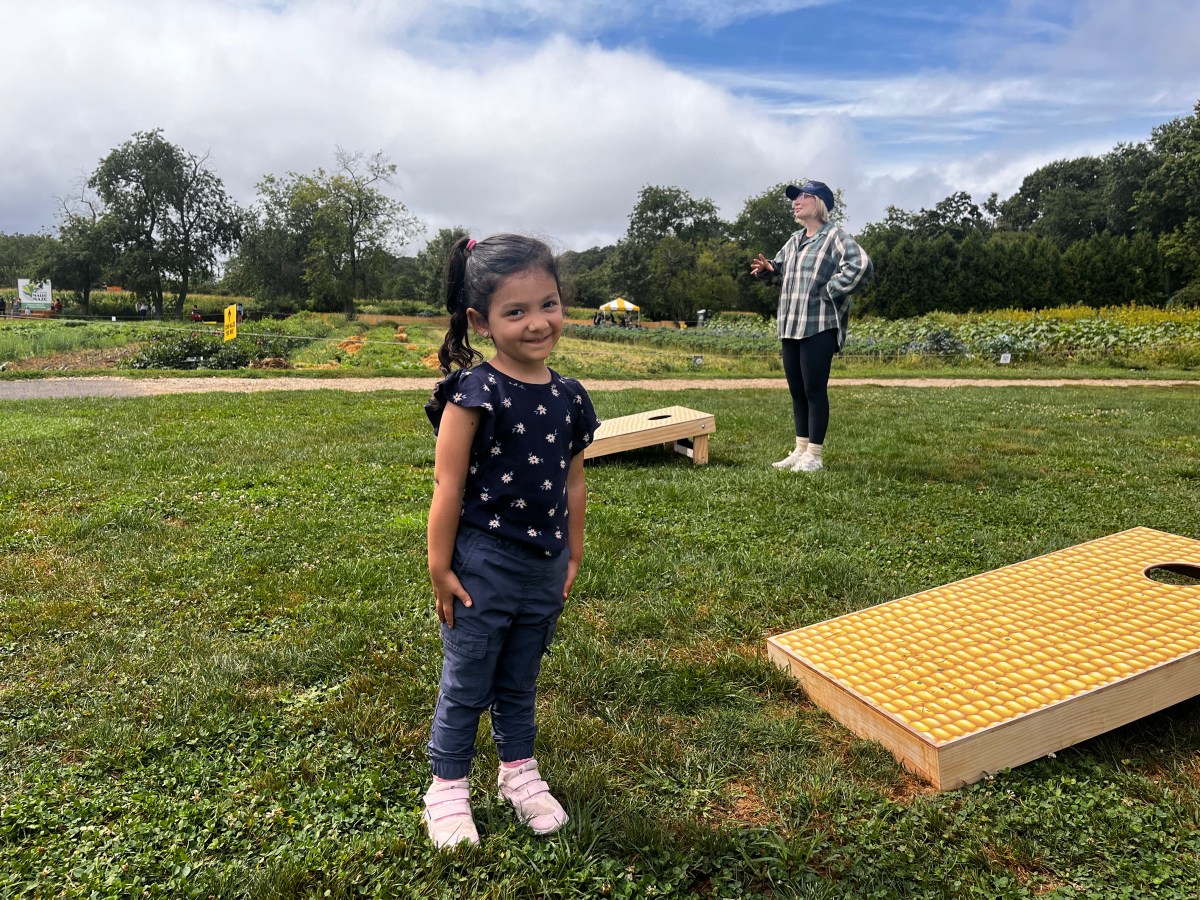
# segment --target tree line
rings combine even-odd
[[[383,298],[438,304],[442,266],[450,245],[467,232],[461,227],[441,228],[415,256],[402,252],[425,228],[393,194],[396,168],[384,155],[337,150],[333,170],[263,176],[250,209],[238,209],[209,165],[209,158],[174,146],[158,130],[139,133],[106,156],[75,196],[62,201],[58,236],[0,235],[0,284],[34,274],[76,293],[85,309],[95,287],[119,282],[161,311],[169,295],[178,314],[195,288],[253,296],[263,308],[354,311],[356,300]],[[883,221],[866,225],[858,238],[875,263],[875,276],[854,302],[858,313],[896,319],[936,310],[962,312],[1011,307],[1033,309],[1075,304],[1200,304],[1200,112],[1198,101],[1193,114],[1155,127],[1146,143],[1121,144],[1102,156],[1055,161],[1030,173],[1010,198],[991,195],[982,204],[960,191],[927,209],[908,211],[890,206]],[[700,309],[775,312],[776,294],[748,275],[748,262],[758,251],[773,254],[796,228],[780,182],[747,199],[736,219],[725,221],[712,201],[673,186],[647,185],[638,193],[624,236],[613,245],[561,253],[560,263],[569,304],[590,309],[619,295],[640,305],[648,318],[688,320]],[[845,205],[839,190],[835,221],[845,221]]]
[[[1200,104],[1192,114],[1153,128],[1148,142],[1119,145],[1107,154],[1053,162],[1026,176],[1018,190],[1004,201],[994,194],[979,204],[966,192],[956,192],[928,209],[909,211],[890,206],[883,221],[867,225],[857,237],[874,261],[874,277],[854,300],[857,314],[892,318],[918,316],[931,311],[966,312],[1006,308],[1039,309],[1075,304],[1097,307],[1130,303],[1200,305]],[[795,228],[780,183],[749,199],[733,222],[722,221],[711,201],[693,198],[679,188],[647,187],[641,192],[624,237],[613,246],[564,255],[564,267],[585,307],[622,294],[655,318],[687,319],[701,308],[749,310],[772,315],[777,297],[747,274],[748,261],[757,252],[775,253]],[[835,221],[844,218],[845,206],[839,191]]]

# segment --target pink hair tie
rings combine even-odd
[[[466,245],[466,252],[470,253],[478,242],[474,239],[469,239]]]

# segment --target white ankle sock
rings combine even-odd
[[[798,435],[795,439],[795,450],[801,453],[803,453],[809,445],[809,441],[807,437],[800,437]]]
[[[807,443],[806,453],[818,460],[822,459],[823,444]]]

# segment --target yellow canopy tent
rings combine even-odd
[[[606,317],[613,318],[617,315],[629,315],[631,323],[640,320],[640,307],[625,299],[619,297],[601,305],[599,309]]]

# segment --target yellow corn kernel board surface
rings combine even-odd
[[[1150,671],[1200,651],[1200,586],[1163,584],[1146,576],[1147,569],[1164,564],[1200,565],[1200,541],[1139,527],[770,638],[774,646],[938,747]]]

